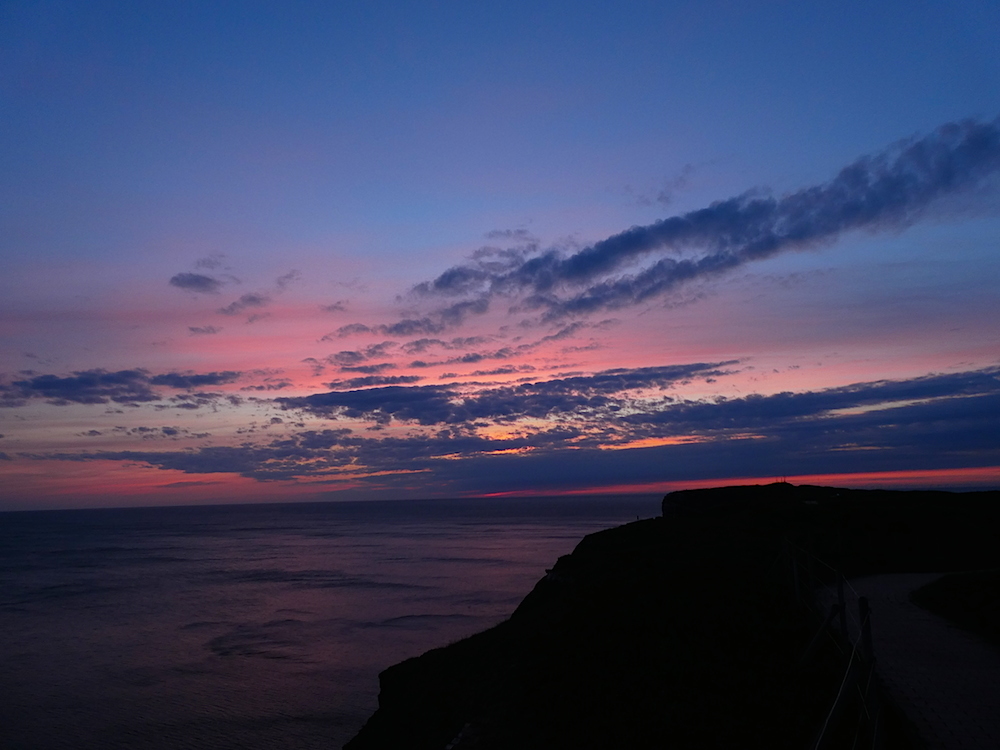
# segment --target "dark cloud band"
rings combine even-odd
[[[124,370],[111,372],[100,369],[74,372],[69,376],[61,377],[49,374],[37,375],[7,383],[0,383],[0,405],[21,406],[33,399],[40,399],[55,405],[80,404],[106,404],[111,402],[126,404],[159,401],[163,397],[154,387],[163,386],[180,390],[184,390],[231,383],[240,378],[241,372],[229,371],[200,374],[184,373],[167,373],[153,376],[143,369]]]
[[[454,386],[432,385],[407,387],[393,386],[363,390],[338,391],[301,397],[278,398],[277,402],[285,409],[296,409],[327,418],[365,419],[383,423],[393,420],[429,425],[466,423],[484,419],[505,421],[573,414],[600,409],[616,410],[623,393],[643,389],[660,389],[695,378],[708,378],[717,376],[737,362],[701,363],[672,366],[607,370],[588,376],[577,376],[487,389],[474,393],[464,393]]]
[[[995,426],[1000,413],[1000,370],[995,369],[853,385],[820,391],[693,403],[667,402],[658,410],[624,415],[610,423],[602,418],[596,427],[579,421],[503,437],[488,437],[459,425],[443,426],[424,435],[360,437],[348,429],[309,430],[260,445],[214,446],[182,451],[109,451],[17,455],[21,458],[85,461],[96,460],[140,461],[156,467],[195,474],[235,473],[260,480],[283,480],[301,476],[356,477],[368,473],[384,486],[390,473],[426,472],[423,487],[481,491],[485,481],[495,491],[695,479],[781,475],[792,465],[797,473],[858,472],[1000,466]],[[447,415],[453,393],[446,388],[374,389],[343,394],[359,413],[370,413],[391,402],[397,412],[431,406]],[[649,437],[686,437],[681,443],[650,444]],[[569,389],[579,380],[569,379],[552,384],[553,391]],[[610,387],[610,381],[595,383],[595,389]],[[321,402],[334,403],[332,394],[324,394]],[[646,447],[629,447],[638,440]]]

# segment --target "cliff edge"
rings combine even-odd
[[[681,492],[665,496],[662,516],[586,536],[571,554],[560,558],[505,622],[482,633],[393,666],[381,673],[379,708],[345,750],[506,748],[803,747],[814,734],[836,689],[840,661],[831,644],[820,647],[805,665],[799,659],[817,628],[815,617],[795,596],[786,552],[790,544],[837,564],[848,575],[879,572],[960,570],[1000,565],[995,539],[1000,525],[1000,493],[876,492],[782,484]]]

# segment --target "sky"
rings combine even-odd
[[[869,487],[1000,489],[1000,44],[1000,5],[984,0],[881,2],[480,2],[9,2],[0,11],[0,510],[191,503],[628,493],[777,480]]]

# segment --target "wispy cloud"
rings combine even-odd
[[[234,382],[240,377],[241,373],[234,371],[225,371],[201,374],[189,373],[185,374],[179,373],[170,373],[158,375],[149,378],[150,384],[167,386],[177,389],[189,389],[226,384]]]
[[[198,260],[195,264],[195,268],[203,268],[211,270],[217,269],[223,266],[226,257],[224,253],[214,253]]]
[[[424,378],[412,375],[396,376],[368,375],[360,377],[334,381],[327,384],[328,388],[339,389],[356,389],[377,386],[399,385],[416,383]]]
[[[237,300],[217,310],[217,312],[226,315],[236,315],[250,308],[262,308],[270,303],[270,299],[267,295],[257,292],[250,292],[243,295]]]
[[[135,438],[143,440],[158,440],[165,439],[174,441],[186,438],[205,438],[210,437],[210,433],[204,432],[194,433],[185,428],[176,426],[148,426],[142,425],[134,427],[116,426],[103,432],[98,430],[92,429],[78,435],[82,437],[106,437],[104,436]]]
[[[516,309],[541,311],[549,319],[622,308],[646,302],[695,280],[717,276],[754,261],[832,241],[852,230],[883,231],[904,228],[917,221],[931,204],[945,196],[975,188],[1000,169],[1000,119],[985,123],[968,120],[944,125],[925,137],[901,142],[879,153],[862,157],[840,171],[832,180],[776,198],[754,191],[645,226],[636,226],[569,255],[553,249],[526,256],[492,254],[452,268],[413,289],[420,296],[458,296],[466,298],[418,321],[402,321],[431,333],[488,309],[491,298],[502,297],[514,300]]]
[[[222,328],[210,325],[205,326],[195,326],[189,327],[190,335],[213,335],[221,332]]]
[[[203,274],[188,272],[183,272],[175,275],[169,280],[169,284],[176,287],[190,291],[202,293],[218,293],[223,283],[217,278]]]
[[[288,286],[302,278],[302,273],[299,271],[294,269],[277,278],[275,283],[279,290],[285,290]]]

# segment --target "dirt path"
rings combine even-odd
[[[856,593],[868,597],[871,608],[872,637],[877,669],[894,701],[913,724],[930,750],[997,750],[1000,746],[1000,651],[986,641],[911,603],[908,598],[910,592],[940,576],[933,574],[896,574],[854,579],[850,583]],[[856,626],[856,601],[848,601],[848,607],[853,607],[852,626]]]

